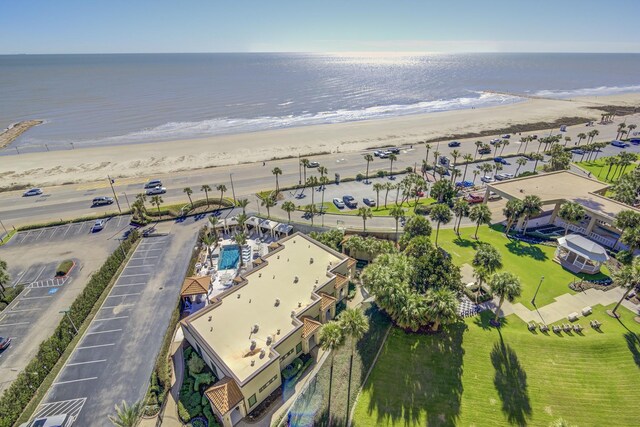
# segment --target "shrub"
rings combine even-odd
[[[626,265],[630,264],[633,260],[633,254],[628,250],[623,250],[618,252],[615,256],[616,259],[621,263]]]
[[[526,171],[519,174],[518,173],[518,178],[530,176],[537,175],[538,173],[534,171]]]
[[[387,172],[383,170],[379,170],[378,172],[377,170],[376,176],[381,178],[382,177],[386,176],[387,174]]]
[[[297,358],[293,360],[291,364],[288,365],[283,369],[282,374],[283,378],[287,381],[296,376],[296,375],[300,370],[302,368],[303,364],[302,360],[298,357]]]
[[[193,387],[194,392],[199,392],[201,384],[207,386],[215,382],[216,380],[215,376],[212,373],[206,372],[205,373],[192,375],[195,379],[194,388]]]
[[[416,216],[417,215],[425,215],[423,216],[429,215],[433,206],[432,204],[428,205],[418,205],[415,209]]]
[[[405,169],[406,173],[412,173],[414,172],[414,168],[410,166],[407,166]]]
[[[205,366],[204,362],[196,353],[192,353],[190,358],[188,360],[187,364],[190,375],[195,376],[195,374],[197,374],[201,373]]]
[[[365,175],[361,173],[358,173],[356,176],[355,180],[359,182],[359,181],[363,181],[365,179]]]
[[[206,424],[204,420],[200,419],[196,419],[192,421],[191,421],[190,425],[193,427],[206,427]]]
[[[189,422],[190,418],[190,414],[189,413],[184,406],[182,402],[183,401],[178,401],[178,413],[179,417],[183,423],[185,423]]]
[[[209,403],[207,401],[207,405],[205,405],[203,411],[204,415],[207,419],[209,427],[215,427],[220,425],[216,417],[213,413],[213,412]]]
[[[60,277],[62,276],[66,276],[74,265],[74,262],[71,260],[65,260],[59,264],[56,270],[56,276]]]
[[[0,312],[13,301],[24,289],[24,285],[18,285],[11,288],[6,288],[4,292],[0,297]]]

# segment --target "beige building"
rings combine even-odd
[[[610,185],[567,171],[559,171],[488,184],[485,198],[485,202],[491,190],[507,200],[516,199],[522,200],[529,195],[536,195],[541,198],[544,212],[537,218],[530,222],[530,227],[548,224],[554,224],[560,227],[565,227],[565,222],[557,215],[562,204],[568,201],[579,203],[585,209],[586,217],[576,224],[569,224],[569,230],[583,235],[605,246],[612,248],[618,240],[620,231],[613,226],[616,215],[624,210],[634,210],[640,213],[637,209],[611,199],[604,195]],[[524,225],[522,217],[516,226],[517,230]]]
[[[253,410],[281,384],[281,371],[301,353],[309,353],[318,343],[318,336],[321,325],[335,317],[336,303],[347,297],[349,280],[355,270],[355,260],[331,249],[301,233],[296,233],[269,246],[269,254],[253,261],[253,268],[235,280],[238,284],[217,297],[209,306],[184,319],[181,324],[186,339],[200,355],[220,380],[207,390],[206,394],[214,412],[222,421],[224,426],[232,426]]]

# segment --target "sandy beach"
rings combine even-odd
[[[378,146],[412,144],[423,140],[504,128],[513,125],[555,120],[564,117],[584,117],[599,121],[601,112],[588,107],[601,105],[640,106],[640,93],[600,97],[584,97],[567,100],[531,99],[520,103],[490,108],[450,111],[377,120],[310,126],[232,135],[214,136],[206,138],[119,146],[110,146],[14,155],[0,157],[0,187],[24,184],[43,186],[102,179],[108,174],[114,177],[131,177],[180,171],[258,161],[323,152],[351,152]]]

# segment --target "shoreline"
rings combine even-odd
[[[457,110],[333,124],[314,125],[173,141],[153,142],[7,155],[0,157],[0,164],[5,163],[0,172],[0,187],[19,185],[47,186],[99,180],[107,174],[118,178],[135,177],[266,161],[311,154],[356,152],[381,146],[414,144],[425,141],[471,138],[486,137],[508,129],[518,129],[522,132],[545,131],[560,125],[559,118],[572,120],[568,125],[579,123],[585,120],[598,120],[611,106],[633,108],[640,106],[640,93],[613,96],[573,98],[569,100],[531,99],[518,103],[477,109]]]
[[[9,145],[20,136],[31,128],[39,125],[45,122],[42,120],[32,119],[18,122],[11,125],[5,129],[0,133],[0,150],[3,149]]]

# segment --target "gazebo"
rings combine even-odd
[[[191,276],[185,279],[182,286],[180,294],[185,312],[194,312],[206,305],[206,299],[211,281],[210,276],[203,276],[199,277]]]
[[[572,234],[570,235],[558,238],[558,246],[555,254],[555,258],[562,266],[575,273],[580,273],[595,274],[599,273],[601,265],[609,259],[609,257],[604,247],[578,234]]]

